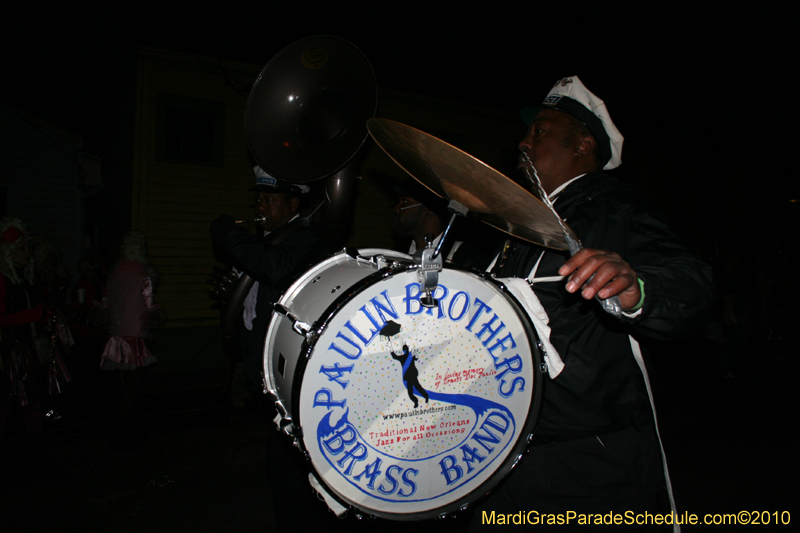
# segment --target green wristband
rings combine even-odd
[[[640,278],[637,278],[638,284],[639,282],[641,296],[639,302],[633,307],[629,309],[623,309],[623,313],[624,312],[629,314],[638,310],[643,306],[645,295],[644,281]]]

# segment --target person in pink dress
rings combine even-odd
[[[123,376],[123,389],[119,415],[124,416],[130,413],[142,390],[147,367],[157,362],[150,349],[151,342],[150,329],[162,326],[166,319],[165,312],[155,305],[153,297],[153,286],[154,270],[148,258],[146,239],[141,231],[132,231],[125,234],[122,239],[119,262],[113,267],[108,279],[108,292],[103,307],[107,308],[109,337],[101,358],[101,369],[106,370],[120,370]]]

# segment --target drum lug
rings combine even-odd
[[[292,329],[297,333],[306,337],[311,329],[310,325],[301,321],[282,304],[274,304],[274,311],[290,320],[292,323]]]
[[[318,338],[319,332],[316,330],[311,330],[309,327],[309,331],[305,333],[306,342],[309,346],[313,346],[316,342],[317,336]],[[307,358],[310,354],[310,351],[306,356]]]
[[[297,427],[291,426],[292,432],[288,434],[292,441],[292,445],[302,456],[304,460],[309,461],[311,460],[309,455],[303,443],[303,432],[301,428]]]
[[[293,420],[281,400],[276,400],[274,404],[277,412],[275,419],[273,420],[279,432],[292,436],[294,432]]]
[[[290,317],[293,321],[292,327],[294,331],[301,335],[306,336],[309,332],[311,328],[309,324],[302,322],[298,320],[294,317]]]
[[[389,266],[389,263],[384,255],[375,255],[377,256],[373,256],[372,260],[377,268],[381,270]]]
[[[294,425],[291,415],[288,413],[280,400],[275,402],[275,406],[278,412],[274,420],[277,427],[278,431],[286,435],[292,439],[292,443],[303,455],[305,459],[309,459],[308,455],[303,446],[302,441],[303,434],[302,429]]]
[[[359,263],[370,264],[375,266],[379,270],[384,269],[395,262],[388,260],[384,254],[378,254],[370,256],[362,256],[357,250],[354,259]]]
[[[335,514],[337,518],[343,518],[348,509],[340,503],[318,479],[314,474],[309,473],[308,479],[312,487],[323,501],[324,501],[330,510]],[[359,519],[360,517],[356,512],[356,514]]]
[[[522,459],[523,458],[523,454],[520,454],[515,457],[511,466],[511,470],[515,469],[518,464]]]

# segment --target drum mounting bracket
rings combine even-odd
[[[465,217],[469,210],[462,204],[455,200],[449,200],[448,209],[451,213],[451,217],[440,238],[434,250],[433,235],[425,235],[426,247],[414,254],[414,258],[419,264],[418,276],[423,294],[420,298],[421,306],[428,308],[438,307],[438,302],[432,295],[438,285],[438,275],[443,269],[442,248],[455,221],[459,216]]]
[[[421,286],[421,290],[424,294],[420,298],[420,302],[423,307],[430,308],[438,307],[438,301],[433,297],[433,293],[438,285],[438,275],[442,270],[443,263],[441,254],[436,254],[434,249],[430,243],[427,247],[423,249],[415,255],[415,260],[419,260],[418,278]]]

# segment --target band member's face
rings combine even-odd
[[[255,207],[257,215],[266,219],[260,225],[267,231],[274,231],[291,220],[297,212],[299,202],[297,198],[283,193],[257,192],[255,198],[256,202]]]
[[[526,135],[519,144],[519,149],[527,154],[534,164],[545,191],[550,193],[562,183],[574,177],[569,175],[569,161],[574,157],[577,141],[571,130],[570,118],[564,113],[550,109],[543,109],[538,113]]]

